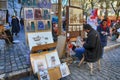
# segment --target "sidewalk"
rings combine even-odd
[[[20,43],[7,46],[4,45],[4,41],[1,41],[0,39],[0,45],[2,45],[0,49],[0,80],[6,78],[8,79],[6,80],[13,80],[13,76],[14,78],[14,80],[19,80],[19,78],[23,77],[22,73],[23,74],[26,74],[28,77],[29,70],[30,72],[29,56],[30,52],[27,46],[26,47],[25,39],[25,35],[23,31],[21,31],[19,35],[19,36],[16,37],[15,35],[14,40],[20,40]],[[108,41],[108,45],[105,49],[106,52],[105,53],[109,52],[109,50],[117,50],[113,48],[118,47],[120,46],[120,43],[116,42]],[[72,72],[76,71],[75,72],[77,71],[78,73],[79,74],[81,73],[79,72],[78,72],[79,70],[77,69],[76,69],[75,65],[77,64],[72,64],[70,67],[70,71]],[[76,80],[72,78],[70,79],[62,79],[65,80]],[[76,74],[71,74],[72,77],[75,77]],[[83,69],[79,69],[81,70],[80,71],[84,71],[85,70],[86,72],[85,68]],[[111,57],[113,56],[106,54]],[[116,55],[116,56],[113,57],[120,57]],[[20,79],[20,80],[24,80],[25,79]],[[104,59],[106,60],[106,56]],[[103,63],[104,65],[102,66],[105,66],[105,64]],[[88,73],[85,73],[86,74],[88,75]],[[74,68],[75,66],[75,70]],[[88,70],[86,71],[88,72]],[[82,73],[81,75],[83,75]],[[28,80],[27,78],[26,80]],[[81,80],[83,80],[82,78]],[[120,64],[119,65],[120,67]]]

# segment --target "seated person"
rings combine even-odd
[[[95,31],[89,24],[85,24],[83,25],[83,29],[86,33],[87,31],[87,36],[86,40],[83,44],[83,47],[82,48],[78,48],[73,45],[72,49],[76,54],[74,55],[80,59],[83,54],[85,55],[83,56],[85,59],[85,61],[90,62],[95,62],[101,58],[102,56],[102,48],[99,35],[97,31]],[[80,66],[80,65],[81,64],[77,65]]]

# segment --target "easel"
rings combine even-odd
[[[34,66],[33,61],[40,58],[40,56],[44,56],[50,52],[52,51],[56,51],[54,50],[49,51],[50,48],[55,48],[56,47],[56,43],[49,43],[51,44],[47,44],[33,47],[31,53],[33,54],[30,54],[31,65],[31,69],[32,69],[34,73],[34,68],[33,64]],[[61,74],[60,71],[59,66],[54,68],[48,69],[49,77],[50,75],[50,80],[57,80],[61,78]],[[40,53],[33,53],[36,52],[39,50],[47,50]],[[39,80],[40,80],[40,76],[41,75],[37,74]],[[30,72],[30,74],[31,74],[31,73]]]

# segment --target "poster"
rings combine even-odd
[[[32,49],[32,47],[45,44],[52,43],[53,43],[53,40],[52,33],[49,31],[45,32],[38,32],[32,33],[28,33],[28,42],[30,50]]]
[[[38,30],[44,30],[45,28],[44,22],[42,21],[38,21],[38,25],[36,26],[38,26]]]
[[[34,19],[37,20],[41,20],[42,18],[42,9],[38,8],[34,8]]]
[[[24,8],[24,10],[25,20],[34,20],[34,15],[33,8]]]
[[[41,56],[39,59],[35,60],[34,61],[34,72],[36,73],[41,71],[45,71],[43,70],[47,69],[47,65],[46,61],[45,56]]]
[[[62,77],[65,77],[69,75],[70,73],[68,66],[66,63],[63,63],[60,65],[60,69]]]
[[[46,58],[48,66],[48,68],[52,68],[57,66],[60,65],[60,62],[57,51],[53,51],[55,52],[52,52],[48,54],[46,54]]]

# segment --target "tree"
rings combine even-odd
[[[116,20],[118,20],[120,11],[120,0],[112,0],[111,3],[111,5],[117,17],[116,16]],[[116,6],[114,6],[114,4],[116,1]]]

